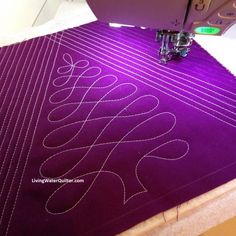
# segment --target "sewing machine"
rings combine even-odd
[[[161,63],[165,63],[175,57],[185,57],[187,56],[195,34],[214,35],[223,35],[236,21],[236,0],[179,0],[177,1],[169,0],[92,0],[86,0],[93,12],[99,20],[110,24],[114,26],[121,26],[121,25],[142,27],[154,29],[157,29],[156,40],[161,42],[159,53]]]

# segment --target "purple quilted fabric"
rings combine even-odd
[[[157,44],[154,40],[155,32],[136,28],[112,28],[102,23],[94,22],[89,24],[6,47],[0,48],[0,235],[49,236],[80,235],[114,235],[152,216],[204,193],[235,178],[236,174],[236,78],[230,73],[196,43],[192,46],[192,51],[186,59],[173,61],[166,65],[159,65],[157,59]]]

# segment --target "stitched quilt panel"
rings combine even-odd
[[[158,43],[154,41],[155,32],[147,29],[133,28],[111,28],[104,23],[94,22],[89,24],[27,41],[0,49],[0,235],[35,235],[62,235],[115,235],[161,212],[191,199],[231,180],[236,177],[236,78],[194,41],[188,58],[171,61],[166,65],[159,64],[157,55]]]

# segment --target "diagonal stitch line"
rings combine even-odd
[[[210,102],[210,101],[196,95],[188,91],[178,87],[163,80],[159,78],[159,80],[160,80],[164,83],[166,83],[170,85],[168,86],[172,86],[179,89],[184,91],[185,92],[190,94],[206,102],[216,106],[224,110],[229,112],[230,113],[235,114],[235,113],[225,108],[220,106],[220,105]],[[230,119],[234,120],[233,118],[227,117]],[[142,71],[138,69],[136,70],[139,70],[141,73]],[[98,51],[94,49],[97,53]],[[89,47],[87,46],[83,45],[86,47]],[[121,61],[118,62],[122,63]],[[143,73],[148,74],[144,72],[143,72]],[[108,56],[109,57],[111,58],[112,57]],[[161,76],[163,76],[162,74]],[[171,78],[170,80],[172,80]]]
[[[206,96],[211,98],[219,102],[232,107],[235,108],[236,108],[234,105],[227,103],[229,102],[224,102],[223,100],[219,99],[218,98],[213,96],[208,93],[206,93],[198,89],[194,88],[191,87],[185,84],[180,83],[179,80],[182,78],[178,76],[175,76],[179,78],[178,79],[177,81],[165,76],[165,78],[178,83],[184,85],[184,86],[194,90],[205,95]],[[212,92],[220,96],[222,96],[227,99],[229,99],[235,101],[235,100],[229,98],[223,95],[209,89],[205,87],[198,85],[199,86],[209,91],[210,92]],[[227,110],[229,113],[236,114],[230,110],[226,109],[223,110]],[[222,107],[222,106],[214,104],[215,103],[211,103],[213,104],[220,107],[221,109]],[[142,60],[139,61],[143,63],[145,62]],[[159,75],[164,76],[163,74],[159,74],[158,72]],[[145,64],[150,65],[146,63],[145,63]],[[198,84],[193,83],[196,85]],[[184,80],[186,81],[185,78]],[[189,82],[188,79],[187,81]],[[118,50],[117,52],[119,52]],[[156,68],[155,66],[154,68]],[[81,39],[81,36],[80,37]],[[95,41],[94,42],[95,44]],[[172,75],[173,77],[173,74]]]
[[[64,46],[74,51],[78,52],[80,49],[80,54],[85,56],[93,60],[96,60],[95,58],[101,59],[99,61],[97,60],[100,64],[107,66],[112,69],[124,74],[129,77],[141,82],[141,83],[146,84],[161,92],[178,100],[192,107],[209,115],[210,116],[215,118],[233,127],[235,127],[236,126],[220,118],[215,115],[210,113],[187,102],[175,96],[156,87],[157,86],[164,88],[164,89],[176,94],[189,100],[203,107],[221,115],[229,119],[233,119],[219,112],[196,101],[176,92],[169,89],[169,88],[159,84],[136,73],[132,71],[125,69],[117,64],[98,56],[98,51],[96,51],[96,54],[90,52],[90,51],[81,48],[73,48],[74,44],[69,43],[67,39],[66,44],[60,43]],[[157,85],[155,86],[154,86],[148,83],[144,82],[145,81],[151,82],[151,83]],[[128,74],[124,72],[120,70],[124,70],[128,71]],[[133,74],[137,77],[135,77],[130,74]],[[138,79],[138,77],[140,77],[143,79]],[[81,52],[82,51],[86,52],[85,53]],[[115,69],[117,67],[120,69]],[[104,61],[106,62],[104,64],[103,60]],[[72,46],[68,46],[68,44],[70,45]],[[108,65],[111,64],[112,66]]]
[[[11,69],[15,63],[15,61],[18,57],[18,51],[20,51],[20,45],[14,46],[17,48],[15,51],[13,47],[10,54],[8,57],[2,72],[3,77],[8,66],[9,63],[11,65],[9,70],[7,71],[7,75],[5,76],[8,80],[9,76],[9,71],[10,73]],[[6,80],[2,89],[3,92],[7,83],[7,80]],[[1,114],[1,109],[3,105],[3,103],[1,103],[0,106],[0,112]],[[10,80],[10,85],[8,85],[8,90],[12,83],[12,80]],[[11,60],[10,60],[13,53],[14,53],[13,59]],[[0,100],[2,99],[1,97],[2,93],[1,95],[2,91],[0,94]],[[6,96],[6,94],[4,94],[4,99]],[[18,60],[17,65],[19,62]]]
[[[187,90],[183,90],[187,93],[188,93],[198,98],[200,98],[200,99],[205,101],[206,102],[216,106],[220,108],[233,114],[235,114],[235,113],[225,108],[220,106],[220,105],[210,102],[210,101],[196,95],[192,93],[187,91]],[[182,90],[184,89],[182,89],[178,87],[163,80],[159,79],[160,80],[163,82],[173,86],[174,87],[178,88],[178,89]],[[158,73],[156,74],[158,74],[165,77],[165,76]],[[140,69],[136,69],[138,70],[141,72],[143,72],[139,70]],[[97,53],[98,51],[94,49]],[[230,119],[233,119],[229,117],[227,117]],[[178,81],[173,80],[176,82]],[[174,79],[169,79],[172,80]],[[85,47],[87,47],[86,45]],[[121,62],[120,60],[119,62]],[[144,71],[143,73],[145,73]],[[168,78],[167,76],[166,78]],[[81,38],[80,39],[81,41]],[[93,45],[94,47],[94,44]]]
[[[120,51],[124,51],[128,52],[128,55],[132,54],[136,57],[130,57],[131,59],[135,59],[136,61],[141,62],[148,66],[153,68],[154,69],[156,69],[162,73],[176,77],[178,80],[173,80],[176,82],[191,89],[195,90],[221,102],[225,103],[224,101],[218,99],[202,91],[189,86],[180,82],[179,80],[182,80],[191,84],[193,84],[208,91],[223,97],[232,101],[236,102],[236,100],[228,97],[215,91],[196,83],[191,80],[185,79],[184,78],[172,73],[168,72],[168,70],[166,70],[159,68],[158,63],[154,63],[153,62],[153,60],[152,61],[143,56],[141,56],[141,52],[138,53],[140,54],[137,54],[131,51],[127,50],[123,47],[121,48],[116,45],[118,44],[113,44],[109,43],[106,41],[101,39],[102,35],[98,38],[99,37],[95,37],[91,34],[88,34],[84,33],[89,36],[89,38],[80,34],[80,39],[81,41],[81,37],[86,39],[86,40],[90,39],[90,41],[94,44],[95,43],[108,49],[119,53],[124,55],[128,56],[124,53]],[[216,86],[217,88],[230,93],[236,95],[236,94]],[[104,42],[112,46],[110,47],[102,43],[98,43],[98,41]],[[236,107],[228,103],[226,103],[227,105],[234,107]],[[70,33],[70,36],[76,36],[72,33]],[[164,78],[172,80],[171,79],[167,77]],[[95,40],[93,40],[90,38],[95,38]],[[113,49],[116,47],[118,50]],[[140,59],[136,58],[140,56]],[[151,63],[155,64],[151,66]],[[152,57],[152,59],[155,59],[155,58]],[[187,75],[183,73],[183,75]],[[152,70],[151,69],[147,68],[150,70]],[[144,61],[148,60],[147,61],[147,62]]]
[[[36,82],[31,78],[29,82],[28,80],[28,85],[22,102],[21,108],[18,115],[17,119],[15,122],[15,124],[14,129],[12,133],[12,137],[8,145],[7,152],[6,151],[4,162],[6,158],[7,160],[8,153],[10,149],[14,144],[14,151],[12,155],[11,154],[11,159],[10,164],[8,168],[7,173],[4,179],[4,181],[0,194],[0,200],[2,195],[2,194],[11,169],[12,163],[14,160],[15,154],[20,141],[23,137],[22,136],[23,129],[25,124],[25,119],[27,118],[28,114],[28,110],[30,106],[30,104],[29,102],[26,111],[26,112],[22,111],[24,107],[25,101],[28,95],[30,94],[32,98],[33,93],[34,94],[38,80]],[[37,48],[38,46],[38,41],[37,44],[34,48],[33,53],[29,50],[31,52],[30,55],[32,55],[31,58],[31,60],[27,68],[27,70],[26,75],[33,62],[34,64],[34,66],[32,72],[32,77],[33,75],[40,55],[43,48],[43,42],[39,51]],[[21,122],[21,126],[20,130],[18,134],[14,134],[17,132],[17,128],[20,126],[19,121],[21,121],[21,117],[22,113],[26,114],[24,116],[23,122]],[[15,144],[12,143],[13,139],[14,136],[18,136],[17,141]],[[29,92],[30,84],[33,83],[34,83],[33,89]],[[38,51],[37,58],[35,61],[34,54],[35,56]],[[0,175],[1,177],[2,170],[1,168]],[[2,168],[4,166],[3,164]]]
[[[217,86],[213,84],[200,79],[194,76],[179,71],[162,65],[158,63],[156,63],[156,57],[150,55],[146,53],[145,54],[145,49],[144,47],[140,48],[143,50],[138,50],[136,44],[136,47],[132,47],[128,45],[130,43],[125,39],[127,43],[117,41],[116,39],[112,38],[113,36],[113,31],[106,33],[108,31],[105,29],[103,30],[103,34],[94,32],[94,31],[88,29],[83,27],[78,28],[80,29],[75,28],[73,33],[77,32],[86,31],[89,33],[89,36],[97,35],[100,40],[102,39],[107,40],[107,42],[123,50],[124,49],[128,50],[130,49],[133,51],[131,53],[136,54],[134,55],[139,56],[143,55],[142,59],[148,60],[148,62],[153,64],[158,69],[163,68],[164,71],[169,71],[180,75],[184,75],[193,80],[215,87],[222,90],[226,92],[230,92],[229,91],[224,89],[224,88]],[[68,32],[67,34],[71,34],[73,32]],[[106,34],[109,36],[104,36]],[[77,36],[79,37],[79,33]],[[230,80],[230,82],[234,82],[232,81]],[[147,59],[150,58],[150,60]],[[150,39],[149,42],[150,44]],[[153,46],[152,49],[153,51]],[[235,81],[234,84],[235,86]]]
[[[15,93],[17,97],[17,95],[16,91],[17,91],[18,84],[22,84],[21,85],[22,88],[23,86],[24,80],[27,79],[23,76],[22,75],[24,74],[23,69],[26,65],[28,59],[30,55],[30,51],[28,51],[26,55],[25,54],[25,46],[22,51],[21,55],[22,57],[22,55],[26,56],[24,63],[19,75],[16,73],[16,69],[11,79],[11,81],[14,81],[14,78],[17,77],[17,83],[15,84],[15,88],[14,93]],[[1,135],[5,126],[5,122],[8,122],[8,126],[10,122],[7,120],[10,120],[6,118],[8,118],[8,115],[12,115],[12,112],[10,112],[10,107],[14,105],[15,107],[17,104],[17,102],[16,101],[13,105],[14,98],[12,94],[12,97],[9,104],[8,103],[8,108],[6,114],[5,112],[4,118],[3,125],[0,130],[0,135]],[[31,49],[34,42],[34,40],[33,39],[30,45],[30,49]],[[20,65],[20,61],[21,57],[20,57],[18,61],[18,62]],[[21,93],[21,88],[20,91],[17,93]],[[23,80],[23,81],[19,80],[22,78]],[[0,145],[0,149],[1,151],[1,147]],[[30,60],[31,62],[31,59]],[[27,70],[28,72],[28,69]],[[6,136],[6,133],[5,134]]]
[[[131,45],[131,47],[139,48],[143,51],[150,50],[150,53],[153,53],[153,56],[157,54],[157,43],[154,39],[155,39],[155,32],[148,31],[148,30],[141,32],[136,32],[137,29],[135,30],[132,29],[132,33],[128,31],[127,30],[126,28],[122,28],[121,30],[109,28],[100,25],[94,29],[95,34],[98,33],[98,35],[101,31],[104,32],[104,36],[107,34],[108,38],[115,39],[116,41],[120,40],[129,42],[129,45]],[[82,29],[91,31],[92,30],[88,27],[83,27],[82,25]],[[200,55],[201,56],[203,55],[202,51]],[[156,49],[154,52],[152,49]],[[148,32],[150,34],[146,35]],[[153,40],[150,40],[151,37]],[[143,32],[145,32],[144,36]],[[197,59],[199,59],[198,56]],[[118,40],[117,39],[118,36]]]
[[[88,50],[82,50],[86,52],[86,54],[80,52],[80,54],[85,56],[91,59],[95,60],[97,60],[93,58],[99,58],[100,60],[98,61],[99,63],[109,67],[130,77],[141,82],[141,83],[146,84],[157,90],[182,102],[192,107],[209,115],[225,123],[234,127],[232,124],[226,121],[225,121],[218,117],[204,110],[182,100],[162,90],[157,88],[156,86],[151,86],[153,85],[143,82],[145,80],[151,81],[150,82],[162,87],[163,88],[167,90],[169,90],[169,89],[156,83],[137,74],[136,73],[137,78],[130,75],[131,74],[126,74],[126,73],[119,70],[115,69],[115,65],[116,66],[122,69],[123,69],[122,67],[118,66],[115,64],[108,61],[101,57],[96,56],[98,55],[87,51]],[[67,44],[62,44],[66,47],[77,52],[78,50],[79,49],[74,49],[68,45],[68,41]],[[184,97],[191,101],[192,101],[195,103],[199,103],[190,99],[189,98],[175,92],[173,92],[183,97]],[[142,80],[136,79],[138,78],[137,77],[141,77],[142,77]],[[205,106],[207,109],[213,110],[208,107]],[[132,74],[134,73],[131,71],[127,71]],[[74,46],[74,44],[70,44],[69,42],[70,45]],[[112,66],[107,65],[110,63]],[[92,55],[94,57],[92,57],[88,55]],[[107,62],[105,63],[101,62],[103,61]],[[200,104],[202,106],[204,106],[205,105]],[[223,113],[222,115],[224,116]],[[216,110],[215,112],[217,112]]]
[[[232,86],[228,85],[234,83],[235,85],[235,80],[232,79],[233,75],[228,73],[224,73],[227,71],[224,67],[222,70],[220,66],[220,71],[226,75],[224,76],[228,78],[227,81],[227,85],[225,82],[226,80],[222,81],[222,80],[217,77],[217,80],[215,77],[217,76],[215,76],[211,78],[212,82],[216,83],[222,86],[222,85],[227,86],[227,87],[232,89]],[[152,45],[152,51],[154,47],[155,49],[157,45],[151,44],[151,42],[150,37],[147,43],[146,41],[143,47],[140,46],[140,38],[138,42],[137,39],[132,36],[130,41],[132,42],[131,44],[129,41],[126,43],[128,44],[132,47],[132,43],[134,43],[135,43],[135,39],[136,40],[136,44],[133,44],[134,51],[135,50],[139,48],[141,49],[142,53],[147,51],[147,46],[148,44]],[[204,74],[206,70],[206,68],[209,72],[209,67],[203,66],[206,65],[201,63],[200,62],[200,67],[197,68],[201,70],[199,71],[189,71],[191,70],[187,69],[191,67],[184,68],[185,72],[194,76],[198,75],[199,79],[200,78],[202,77],[202,73]],[[106,35],[106,31],[110,32],[110,34],[108,34],[108,37],[113,38],[116,33],[116,30],[110,31],[103,29],[103,34]],[[192,60],[193,54],[191,54],[191,57],[188,57],[188,62],[192,61],[191,63],[196,66],[196,59]],[[118,34],[119,38],[115,38],[116,41],[119,41],[123,36],[125,29],[123,29],[122,33]],[[148,55],[152,52],[149,50],[149,53],[143,53],[146,54],[146,57],[152,57],[156,58],[156,53],[151,56],[152,55]],[[100,30],[98,25],[93,31],[101,33],[98,31]],[[211,61],[216,61],[212,56],[212,59],[205,64],[207,64],[211,63]],[[212,72],[216,67],[216,65],[215,65],[211,68]],[[173,70],[174,68],[170,69],[169,67],[165,69]],[[219,69],[219,62],[217,66],[218,71]],[[192,47],[193,49],[197,46],[193,45]],[[126,35],[125,41],[127,41],[127,37]],[[199,51],[199,48],[194,49]],[[178,73],[178,70],[176,70],[176,73]],[[200,47],[199,44],[198,47]],[[124,46],[122,47],[127,47],[125,46]],[[205,56],[205,54],[202,55]],[[202,56],[200,55],[199,55],[197,56]]]
[[[17,171],[17,170],[16,169],[16,171]]]
[[[33,63],[34,57],[33,58],[34,54],[31,58],[30,63],[31,65],[32,61]],[[36,67],[36,63],[34,66],[34,70],[32,71],[34,71]],[[28,108],[30,105],[30,101],[28,104]],[[26,111],[25,116],[27,116],[28,111],[27,113]],[[31,52],[29,49],[29,54],[31,54]],[[1,216],[1,221],[2,219],[3,213]],[[37,51],[38,50],[35,50],[35,54]],[[28,68],[29,68],[28,66],[27,70],[28,72]],[[40,55],[38,54],[37,54],[38,56]],[[37,44],[38,44],[38,43],[37,42]],[[43,47],[43,46],[42,45],[42,47]],[[32,96],[31,97],[32,99]],[[19,117],[18,116],[18,118],[19,118]],[[23,128],[23,125],[22,126]],[[19,140],[19,137],[18,138]],[[22,146],[22,148],[23,148],[23,147]],[[13,157],[12,156],[12,158],[13,158]],[[9,172],[9,169],[8,170]],[[5,203],[6,203],[6,202],[5,201]]]
[[[22,69],[20,74],[18,77],[15,72],[12,78],[12,81],[14,81],[14,78],[17,76],[17,83],[16,83],[14,92],[10,101],[8,105],[8,108],[6,113],[4,117],[3,124],[0,130],[0,138],[3,134],[2,142],[0,146],[0,150],[1,152],[6,136],[7,138],[8,132],[8,128],[9,130],[10,125],[14,112],[14,111],[17,107],[19,101],[20,104],[22,102],[17,98],[19,98],[19,94],[21,94],[23,89],[23,85],[26,80],[26,77],[23,77],[23,69]],[[23,67],[25,67],[29,56],[30,56],[30,51],[28,51],[28,52],[26,55],[26,59],[24,62]],[[18,87],[20,87],[20,89],[17,95],[17,91]],[[33,42],[31,43],[30,49],[32,48]],[[21,55],[24,55],[24,48]],[[21,86],[19,86],[17,85],[21,83]],[[5,133],[3,133],[4,129],[5,127]],[[12,110],[10,110],[12,106],[13,106]],[[21,58],[21,56],[19,60],[20,62]],[[15,104],[14,101],[14,100],[16,100]],[[9,115],[10,117],[10,118],[8,117]],[[30,60],[32,60],[31,58]],[[1,174],[1,170],[0,172]],[[21,81],[22,80],[24,81]]]
[[[2,224],[3,216],[4,218],[4,213],[8,200],[10,197],[10,192],[9,190],[8,193],[7,198],[4,204],[3,210],[0,218],[0,225]],[[29,108],[31,104],[31,100],[33,96],[32,95],[28,104],[27,111],[26,110],[24,120],[27,117],[28,113],[28,108]],[[22,151],[24,148],[24,144],[21,148],[21,154],[19,155],[18,162],[19,163],[21,159]],[[10,190],[14,183],[14,177],[13,178],[11,184]],[[17,167],[14,174],[14,175],[15,176],[18,169]],[[32,56],[31,58],[32,62],[34,58]],[[42,63],[40,71],[41,71],[43,63]],[[36,64],[35,63],[34,69],[36,68]],[[23,121],[22,127],[24,126],[24,122]],[[33,113],[31,113],[31,116],[33,116]],[[41,73],[38,73],[38,77],[40,74]],[[18,141],[19,139],[21,137],[18,137]],[[28,124],[29,125],[28,128],[31,126]],[[43,48],[43,44],[42,47],[40,48]],[[35,103],[36,105],[37,100]],[[29,52],[30,54],[30,49]],[[38,55],[39,57],[39,54]],[[18,168],[18,165],[17,166]],[[9,172],[9,169],[8,170]]]
[[[20,62],[19,58],[22,58],[23,54],[22,50],[23,51],[24,51],[26,47],[26,45],[23,46],[23,50],[22,47],[20,44],[16,46],[17,48],[17,50],[16,51],[12,50],[13,53],[14,51],[14,54],[13,61],[10,61],[10,67],[7,71],[6,78],[9,78],[10,76],[11,71],[14,71],[14,75],[13,76],[15,75],[18,68],[20,68],[19,65],[20,67]],[[2,109],[2,108],[4,105],[6,99],[8,95],[8,93],[10,90],[12,83],[14,86],[14,84],[11,79],[10,81],[10,85],[8,87],[7,91],[4,95],[4,99],[3,102],[0,107],[0,113]],[[4,70],[7,69],[7,65],[4,69]],[[20,54],[20,56],[18,56],[18,51]],[[15,66],[15,62],[16,60],[16,64]]]
[[[4,156],[4,152],[6,146],[7,148],[7,153],[10,146],[9,143],[11,142],[7,139],[13,140],[14,136],[11,132],[11,127],[12,123],[15,124],[13,119],[13,123],[12,120],[14,117],[14,113],[18,106],[17,105],[21,104],[21,107],[23,107],[23,105],[19,99],[19,97],[17,97],[17,101],[14,106],[13,109],[14,110],[10,113],[10,118],[7,117],[7,113],[5,117],[4,116],[4,121],[2,127],[5,127],[5,132],[2,136],[4,137],[1,137],[0,153],[2,153],[1,157],[0,170],[0,177],[5,166],[6,156],[6,152]],[[26,96],[24,89],[24,84],[29,80],[25,76],[22,84],[20,87],[19,95],[24,94],[24,101]],[[28,92],[29,86],[29,85],[28,83],[27,90]],[[6,122],[8,124],[5,124],[5,120]],[[16,128],[16,125],[13,127]]]
[[[155,37],[155,32],[151,32],[147,30],[141,32],[137,32],[137,27],[136,30],[132,29],[132,32],[126,30],[129,30],[125,27],[121,29],[115,29],[110,27],[98,25],[96,25],[96,29],[94,26],[93,28],[86,26],[81,26],[77,28],[72,29],[75,31],[79,29],[81,29],[91,31],[95,33],[96,34],[103,32],[105,37],[106,34],[110,40],[121,41],[119,40],[126,41],[127,41],[130,46],[131,44],[131,47],[140,48],[144,53],[148,49],[153,56],[155,56],[157,52],[156,50],[154,51],[152,50],[157,48],[157,41],[156,43],[154,39]],[[199,60],[199,57],[206,55],[204,50],[200,52],[199,51],[199,56],[192,55],[190,56],[192,57],[188,58],[188,61],[192,62],[192,58]],[[211,58],[207,58],[209,64],[210,63],[215,60],[213,57],[209,57]],[[193,48],[200,47],[199,45],[195,44],[192,45]],[[206,68],[205,64],[200,64],[202,69]],[[220,71],[224,71],[226,70],[222,67]],[[150,40],[150,38],[152,39],[154,40]],[[214,67],[215,69],[215,65],[213,65]],[[145,34],[142,33],[145,32]]]
[[[12,49],[13,50],[11,47],[7,47],[6,51],[5,49],[4,57],[3,55],[0,59],[0,68],[2,67],[2,63],[5,62],[5,66],[4,64],[3,70],[0,71],[0,78],[2,79],[4,75],[4,77],[5,79],[1,88],[0,93],[0,98],[1,96],[1,95],[4,89],[7,78],[5,78],[4,73],[5,67],[7,63],[5,60],[5,57],[8,56],[7,60],[8,62],[10,55],[11,57],[11,52],[9,55],[8,50]]]
[[[150,36],[154,38],[154,34],[146,30],[144,35],[142,32],[136,32],[135,30],[128,28],[122,28],[122,30],[119,34],[117,31],[118,29],[107,28],[105,25],[101,26],[102,25],[97,25],[97,27],[93,29],[93,31],[96,35],[96,31],[100,33],[101,29],[105,35],[107,31],[109,33],[107,33],[110,38],[114,37],[114,35],[118,35],[120,37],[118,38],[123,38],[123,34],[127,35],[127,36],[133,40],[137,41],[139,45],[135,45],[135,47],[139,47],[140,41],[142,43],[143,47],[140,47],[141,49],[145,51],[147,47],[148,47],[153,50],[156,46],[156,42],[150,40]],[[199,56],[197,59],[194,55],[195,54],[191,54],[191,57],[188,58],[188,60],[191,60],[192,57],[199,60]],[[203,66],[206,64],[201,64],[202,71],[204,71],[206,70],[206,66]],[[209,63],[213,62],[211,61],[216,61],[215,58],[211,57],[211,60],[208,60]],[[231,83],[235,84],[235,81],[231,80],[227,80],[227,82],[231,84]],[[224,72],[228,71],[226,68],[222,67],[221,71]],[[86,28],[82,26],[81,28],[88,30],[89,27]],[[190,73],[192,73],[192,71],[188,70],[188,68],[185,69]],[[204,56],[206,55],[202,52],[200,56]],[[231,72],[230,73],[231,77],[233,76]],[[217,67],[215,66],[215,64],[213,68]],[[145,40],[141,39],[144,38],[145,38]],[[219,66],[216,68],[219,69]],[[137,37],[133,37],[136,35]],[[227,84],[223,83],[221,84],[225,84],[226,85]],[[145,34],[150,33],[147,35]],[[195,45],[191,46],[194,47]],[[207,69],[209,70],[208,66]],[[200,75],[202,74],[197,73]],[[128,38],[124,39],[127,40],[127,39]],[[75,30],[77,29],[76,27]],[[138,37],[138,41],[137,40]]]
[[[20,111],[17,117],[17,120],[14,127],[13,133],[11,133],[11,135],[10,140],[7,147],[7,150],[4,156],[4,152],[3,155],[3,159],[0,170],[0,179],[2,176],[3,170],[7,169],[7,173],[6,175],[4,174],[3,180],[4,178],[3,185],[1,182],[0,189],[0,199],[1,199],[3,191],[4,191],[5,185],[8,179],[8,176],[10,172],[12,164],[13,161],[14,163],[14,154],[9,157],[10,158],[10,162],[8,166],[6,163],[7,162],[9,153],[11,154],[11,149],[13,146],[14,137],[18,137],[17,140],[21,139],[20,132],[19,134],[15,131],[19,128],[18,127],[17,125],[20,119],[21,113],[24,107],[24,103],[27,97],[32,79],[28,83],[27,88],[24,94],[23,100],[21,106]],[[14,148],[16,151],[17,146],[16,144]],[[21,129],[21,131],[24,126],[23,123]],[[10,132],[7,132],[5,133],[9,135]],[[27,80],[28,81],[28,77]],[[15,151],[14,152],[15,154]]]
[[[32,147],[37,127],[44,103],[46,96],[47,91],[49,86],[50,80],[49,78],[45,89],[44,95],[38,114],[35,127],[33,132],[33,136],[31,138],[32,142],[31,140],[30,146],[26,157],[25,165],[24,165],[22,174],[20,179],[20,183],[16,192],[16,195],[9,221],[7,226],[6,235],[8,234],[10,227],[12,219],[16,205],[19,195],[23,179],[24,175],[27,165]],[[58,51],[59,53],[60,43],[56,50],[56,54],[54,55],[54,59],[49,77],[50,79],[56,62]],[[52,45],[52,49],[54,48],[55,44],[54,42]],[[61,39],[63,36],[63,32],[61,35]],[[50,59],[51,57],[51,53],[50,56],[47,58]],[[26,140],[26,138],[24,141],[24,145]],[[42,77],[45,77],[45,73],[44,76]],[[48,62],[49,64],[49,59]],[[45,72],[46,74],[46,69]],[[38,95],[39,97],[39,92]],[[34,114],[34,109],[33,112]],[[27,132],[28,134],[28,129]]]
[[[150,37],[155,37],[155,35],[153,34],[146,34],[148,31],[144,34],[136,32],[137,31],[132,31],[132,29],[128,28],[123,28],[122,31],[125,31],[129,37],[134,38],[134,35],[137,35],[136,40],[138,36],[139,41],[141,37],[141,41],[143,41],[143,45],[145,46],[147,45],[151,45],[148,47],[153,48],[153,44],[155,48],[155,45],[150,41]],[[223,66],[218,62],[218,65],[221,65],[222,68],[221,69],[222,72],[226,72],[226,71],[231,75],[235,77],[232,73],[228,71],[228,69]],[[211,57],[207,59],[209,63],[210,63],[217,60],[215,58],[211,56]],[[204,57],[206,54],[203,52],[206,50],[203,50],[200,55]],[[190,58],[199,59],[194,55],[192,54]],[[105,29],[105,26],[102,26],[104,31],[105,30],[107,29],[107,26]],[[203,66],[205,65],[204,64],[200,65],[204,68],[207,68]],[[230,83],[234,81],[232,80],[227,81]],[[98,27],[95,28],[97,29],[93,29],[96,31],[98,30]],[[203,48],[200,45],[198,46],[201,48]],[[112,30],[111,28],[110,31]],[[195,46],[194,44],[193,47]],[[190,69],[189,71],[191,72]],[[113,35],[112,33],[111,35]],[[215,69],[215,66],[214,67]]]
[[[19,79],[16,84],[13,83],[13,79],[12,79],[11,79],[10,83],[6,92],[5,92],[3,101],[0,106],[0,113],[1,113],[6,101],[9,99],[6,99],[10,96],[11,97],[10,104],[7,109],[7,115],[9,111],[11,106],[12,102],[17,94],[16,92],[18,88],[18,84],[20,84],[21,80]],[[13,70],[14,72],[13,76],[11,77],[14,78],[17,73],[18,67],[19,69],[21,59],[24,57],[24,53],[26,49],[26,45],[25,44],[22,51],[20,47],[17,48],[17,51],[15,55],[18,60],[17,63],[16,67],[13,69],[13,67],[14,63],[12,63],[10,68],[9,69],[6,77],[9,78],[9,72]],[[11,87],[14,87],[14,91],[13,94],[9,94]],[[20,55],[18,58],[17,55],[18,51],[20,51]],[[0,133],[1,135],[2,130],[1,128]],[[3,124],[2,128],[5,126]],[[22,75],[22,71],[21,69],[21,73]],[[4,124],[6,122],[2,123]]]
[[[151,30],[146,29],[145,31],[136,31],[140,29],[136,28],[135,30],[128,28],[124,27],[121,29],[114,29],[110,27],[106,27],[105,25],[101,25],[101,24],[93,30],[96,32],[100,32],[101,30],[108,33],[112,37],[115,35],[117,35],[123,39],[124,39],[123,34],[124,34],[127,39],[127,37],[135,41],[141,43],[144,49],[148,48],[152,50],[153,50],[154,47],[155,49],[157,44],[154,39],[155,37],[155,32]],[[200,52],[200,56],[204,56],[204,52]],[[193,55],[193,57],[198,59],[200,58],[196,57]],[[90,27],[86,27],[87,30]],[[150,40],[150,38],[153,38],[153,40]],[[82,26],[81,28],[86,28]],[[113,32],[112,34],[110,33]],[[142,33],[145,32],[144,34]]]
[[[0,64],[1,68],[4,64],[3,70],[2,70],[0,75],[3,76],[5,71],[5,67],[7,66],[8,61],[9,61],[12,54],[14,50],[14,48],[12,47],[7,47],[7,48],[3,57],[1,57]],[[5,57],[7,56],[7,61],[5,61]],[[10,53],[8,52],[10,49],[11,51]]]

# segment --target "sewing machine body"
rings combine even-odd
[[[177,1],[169,0],[88,0],[87,1],[90,7],[98,19],[99,20],[108,23],[116,23],[124,25],[130,25],[149,28],[153,29],[157,29],[157,40],[162,41],[159,53],[161,58],[161,62],[165,62],[171,59],[174,55],[184,57],[188,54],[194,34],[215,35],[221,35],[229,29],[236,21],[236,0],[179,0]]]

